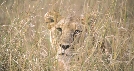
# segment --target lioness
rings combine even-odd
[[[70,67],[69,64],[70,66],[70,62],[73,57],[73,56],[77,54],[76,51],[77,48],[73,46],[76,45],[84,41],[85,36],[86,32],[85,24],[83,23],[83,19],[79,19],[74,17],[69,16],[71,17],[62,17],[58,12],[54,11],[51,11],[46,13],[44,19],[45,17],[45,23],[46,23],[48,28],[50,31],[50,41],[52,45],[52,48],[55,48],[57,51],[57,57],[56,55],[58,62],[62,63],[65,71],[69,71]]]

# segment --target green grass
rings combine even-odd
[[[86,16],[86,21],[89,34],[86,38],[84,44],[80,46],[84,46],[79,48],[78,47],[79,54],[73,62],[72,60],[71,69],[73,71],[134,71],[134,20],[133,22],[134,14],[134,1],[132,0],[77,0],[56,0],[58,1],[52,0],[1,0],[0,3],[0,58],[0,71],[53,71],[57,70],[57,65],[55,57],[56,51],[54,51],[51,47],[49,39],[49,32],[44,21],[44,14],[48,11],[54,9],[55,9],[59,10],[62,15],[66,17],[67,16],[71,13],[73,15],[78,15],[85,14]],[[79,57],[79,61],[76,61],[78,57]],[[87,16],[91,16],[88,19]]]

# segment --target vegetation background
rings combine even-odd
[[[55,56],[56,51],[54,51],[51,47],[49,39],[49,32],[44,21],[44,14],[49,11],[54,9],[59,11],[65,17],[71,14],[72,15],[79,15],[83,14],[86,15],[86,20],[89,34],[86,39],[84,43],[84,46],[81,47],[77,50],[80,54],[79,58],[80,57],[79,61],[76,60],[72,61],[71,70],[72,71],[134,71],[134,0],[0,0],[0,71],[57,71],[57,67],[58,65],[54,62],[56,61]]]

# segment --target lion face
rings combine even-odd
[[[50,31],[50,40],[53,48],[56,48],[57,52],[58,58],[65,61],[68,60],[67,58],[71,59],[69,58],[73,56],[72,55],[76,54],[75,50],[78,49],[74,46],[76,45],[80,43],[80,42],[84,42],[85,32],[86,34],[85,26],[80,20],[74,17],[68,17],[62,18],[60,14],[59,16],[59,13],[54,12],[56,13],[47,12],[49,13],[46,13],[45,17],[45,21],[47,24],[47,26]]]
[[[60,20],[56,25],[55,27],[57,31],[58,30],[60,32],[59,36],[58,43],[59,46],[57,46],[61,49],[58,50],[59,55],[72,55],[73,54],[73,50],[75,50],[75,49],[74,45],[78,44],[80,40],[81,36],[82,38],[82,32],[84,31],[83,28],[84,30],[84,25],[77,21],[72,19],[70,16],[69,18],[65,18]]]
[[[85,36],[86,38],[87,31],[85,27],[86,27],[84,22],[82,21],[84,21],[83,18],[81,19],[74,17],[63,17],[65,18],[61,17],[61,16],[58,12],[54,11],[55,12],[47,12],[45,15],[45,22],[47,25],[48,30],[49,28],[50,34],[50,41],[53,49],[57,51],[57,55],[56,55],[59,62],[62,62],[64,65],[65,70],[68,71],[69,71],[69,64],[71,60],[74,55],[77,55],[77,49],[82,46],[80,46],[83,41],[84,43]],[[77,45],[79,46],[74,46]]]

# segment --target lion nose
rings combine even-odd
[[[60,44],[60,48],[61,47],[65,50],[71,46],[69,45],[64,45]]]

